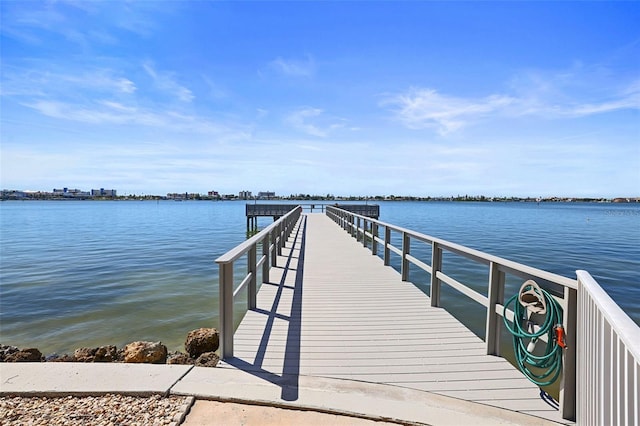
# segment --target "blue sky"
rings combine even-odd
[[[1,185],[5,189],[114,188],[121,194],[132,193],[274,191],[279,194],[394,195],[585,196],[640,196],[640,25],[640,2],[349,2],[79,1],[5,1],[0,2],[1,30]]]

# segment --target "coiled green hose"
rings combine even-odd
[[[530,381],[541,387],[549,385],[556,381],[562,369],[562,346],[558,342],[556,336],[556,327],[561,327],[562,321],[562,308],[549,293],[534,283],[528,286],[526,282],[522,289],[533,290],[546,300],[545,320],[538,330],[534,330],[532,323],[528,320],[527,309],[521,303],[517,303],[518,293],[510,298],[504,306],[503,317],[504,324],[513,336],[513,343],[516,362],[520,369]],[[546,334],[547,338],[544,354],[539,357],[528,351],[527,344],[533,340],[537,342],[539,337]],[[514,320],[512,327],[507,319],[506,310],[513,303]]]

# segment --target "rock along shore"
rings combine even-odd
[[[73,354],[53,354],[45,356],[36,348],[19,348],[14,346],[0,345],[0,362],[111,362],[194,365],[208,367],[214,367],[218,364],[219,358],[215,352],[219,346],[219,332],[213,328],[199,328],[188,333],[185,342],[185,352],[169,352],[166,346],[159,342],[135,341],[128,344],[123,348],[119,349],[115,346],[109,345],[92,348],[82,347],[75,350]]]

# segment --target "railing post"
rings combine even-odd
[[[563,419],[576,420],[576,353],[577,355],[576,347],[577,341],[576,337],[577,331],[577,290],[566,287],[564,289],[564,298],[565,304],[563,316],[563,325],[565,332],[566,347],[563,351],[563,366],[560,385],[560,411]],[[582,286],[578,278],[578,287]]]
[[[269,282],[270,261],[269,244],[269,236],[267,235],[262,241],[262,251],[264,256],[266,256],[265,260],[262,265],[262,282]]]
[[[248,284],[247,294],[248,298],[248,309],[251,310],[256,308],[257,279],[257,244],[253,244],[247,254],[248,273],[252,275]]]
[[[278,256],[282,255],[282,248],[284,245],[284,239],[283,224],[281,220],[276,227],[277,237],[277,245],[276,243],[277,250],[277,254]]]
[[[360,216],[359,218],[358,216],[356,219],[356,226],[355,233],[356,241],[358,241],[360,236],[361,220]]]
[[[273,267],[277,266],[277,233],[275,227],[271,230],[269,237],[270,241],[270,248],[271,266]]]
[[[221,337],[220,342],[220,352],[222,359],[233,358],[233,334],[234,330],[233,317],[233,263],[224,263],[219,265],[219,320]]]
[[[430,301],[432,307],[438,307],[440,304],[440,281],[437,277],[437,273],[441,270],[442,266],[442,250],[439,245],[439,244],[434,241],[432,244],[432,259],[431,266],[432,270],[431,274],[430,291]]]
[[[384,254],[383,258],[385,267],[390,265],[390,248],[389,248],[391,241],[391,229],[387,226],[385,226],[384,247]]]
[[[402,242],[402,252],[401,273],[402,281],[409,281],[409,269],[410,263],[408,259],[407,260],[407,255],[410,254],[410,237],[408,233],[404,232],[402,234],[403,241]]]
[[[372,245],[371,247],[372,255],[377,255],[378,249],[378,240],[377,242],[378,234],[378,226],[377,222],[372,222],[372,228],[371,232],[372,236]]]
[[[500,356],[500,348],[501,318],[496,312],[496,304],[504,304],[504,295],[505,273],[499,270],[499,265],[494,262],[490,262],[487,312],[486,323],[486,332],[485,336],[486,354]]]
[[[362,242],[364,247],[366,248],[367,244],[367,234],[367,220],[365,219],[363,219],[363,225]]]

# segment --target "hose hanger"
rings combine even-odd
[[[518,302],[528,311],[533,314],[545,315],[547,311],[547,305],[545,297],[541,289],[535,281],[531,280],[527,280],[520,288],[518,295]]]
[[[562,327],[562,308],[552,295],[542,288],[533,280],[528,280],[523,283],[518,292],[511,297],[504,305],[503,320],[506,328],[512,334],[514,350],[517,365],[528,379],[539,386],[547,386],[558,380],[562,367],[562,352],[565,347],[565,331]],[[508,306],[513,306],[513,324],[508,320],[507,312]]]

